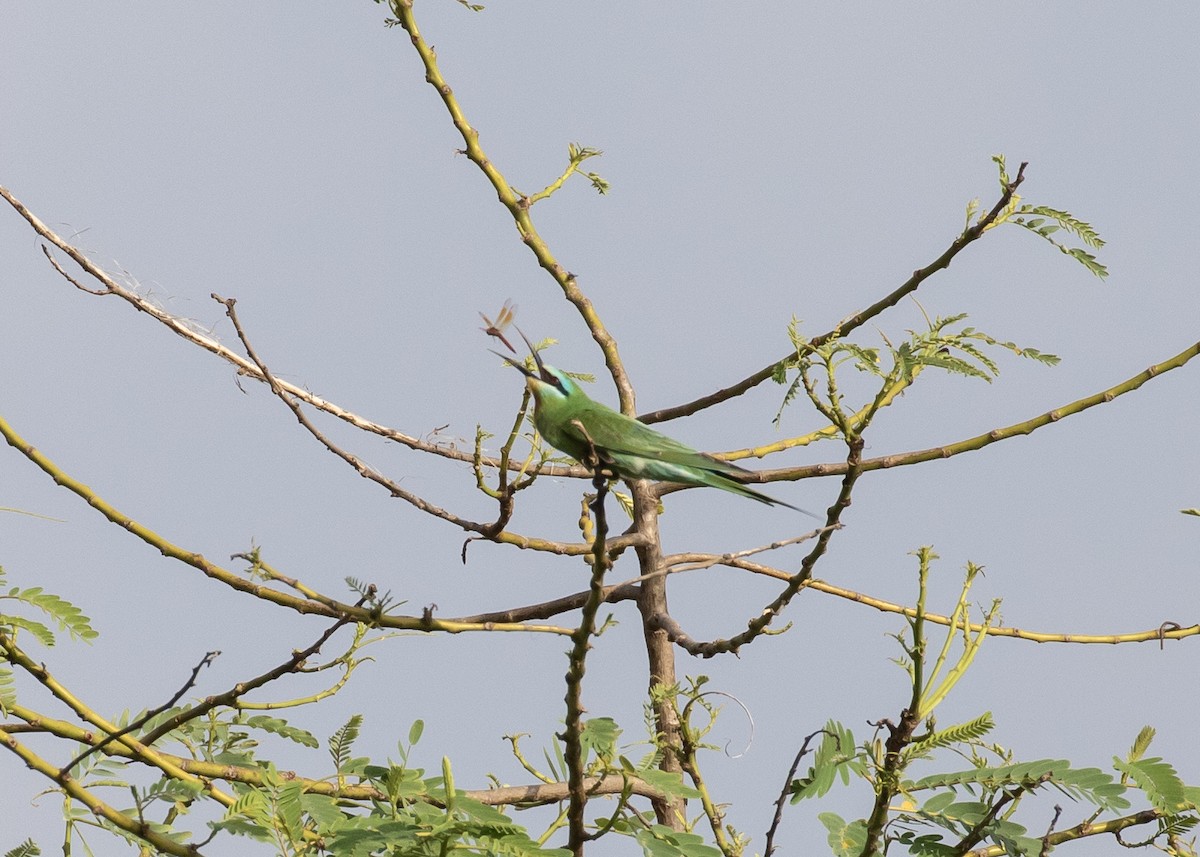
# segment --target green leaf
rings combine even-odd
[[[1076,236],[1088,246],[1098,249],[1103,247],[1105,243],[1096,230],[1089,224],[1075,217],[1068,212],[1051,208],[1046,206],[1023,206],[1017,211],[1021,214],[1032,214],[1042,216],[1025,225],[1029,227],[1035,227],[1048,218],[1055,222],[1059,227],[1067,230]]]
[[[636,837],[644,852],[649,857],[722,857],[721,851],[705,843],[699,835],[691,833],[672,830],[662,825],[655,824],[649,829],[643,829],[636,832]]]
[[[820,813],[818,817],[828,831],[828,842],[836,857],[856,857],[861,853],[866,841],[866,826],[865,821],[861,819],[847,823],[833,812]]]
[[[1142,728],[1136,737],[1126,761],[1133,762],[1143,757],[1156,734],[1156,730],[1152,727],[1148,725]]]
[[[944,817],[958,822],[969,828],[979,824],[987,815],[990,810],[990,806],[987,802],[975,801],[953,802],[942,808],[938,814]]]
[[[701,792],[684,783],[682,774],[678,772],[668,772],[653,768],[647,768],[636,772],[636,776],[648,784],[669,796],[687,799],[698,799],[702,797]]]
[[[303,794],[300,799],[301,807],[306,814],[317,823],[319,830],[326,829],[345,820],[347,816],[339,807],[336,799],[328,795],[312,794]]]
[[[934,732],[910,745],[904,752],[909,759],[920,754],[924,754],[936,749],[956,744],[978,740],[991,731],[994,725],[990,712],[986,712],[973,720]]]
[[[580,737],[580,742],[585,754],[589,751],[594,752],[597,757],[606,761],[611,761],[616,752],[616,742],[622,731],[613,719],[608,717],[591,718],[584,722]]]
[[[10,669],[5,666],[0,666],[0,716],[7,717],[11,708],[17,704],[17,699],[13,682],[13,675]]]
[[[329,738],[329,751],[335,764],[335,768],[339,773],[343,773],[350,758],[350,754],[353,743],[359,736],[364,717],[360,714],[355,714]]]
[[[276,814],[286,833],[291,841],[297,843],[302,839],[304,830],[302,805],[300,800],[304,787],[302,783],[290,782],[283,785],[276,794]]]
[[[1108,272],[1105,266],[1098,262],[1095,256],[1082,248],[1071,248],[1051,236],[1062,229],[1077,238],[1087,247],[1097,250],[1104,246],[1104,241],[1090,224],[1075,217],[1068,212],[1044,206],[1023,205],[1014,212],[1014,216],[1009,221],[1030,231],[1052,244],[1062,252],[1076,259],[1095,275],[1101,278],[1107,277]]]
[[[1007,190],[1007,185],[1011,182],[1007,170],[1005,156],[1001,154],[992,155],[992,160],[997,165],[999,173],[999,181],[1002,189]]]
[[[1155,809],[1168,814],[1175,813],[1187,808],[1189,801],[1185,793],[1185,786],[1172,766],[1158,757],[1126,761],[1114,758],[1114,764],[1117,770],[1128,775],[1145,794],[1148,800]]]
[[[284,720],[264,715],[256,715],[248,718],[244,721],[245,725],[279,735],[304,746],[312,748],[319,748],[319,741],[310,733],[305,730],[291,726]]]
[[[28,839],[16,847],[6,852],[4,857],[38,857],[42,852],[35,842],[31,839]]]
[[[825,734],[813,757],[814,761],[805,776],[796,779],[789,786],[792,804],[809,797],[823,797],[832,787],[836,777],[841,777],[843,784],[848,784],[850,771],[855,766],[857,755],[852,732],[831,719],[825,726]]]
[[[952,791],[944,791],[936,794],[929,798],[921,808],[921,812],[933,815],[939,815],[951,804],[956,800],[956,793]]]
[[[413,723],[410,728],[408,735],[408,743],[410,746],[418,743],[423,733],[424,727],[424,723],[422,719],[416,719]]]
[[[6,626],[13,629],[23,629],[29,631],[43,646],[52,647],[55,643],[55,637],[52,631],[42,623],[21,617],[11,615],[0,618],[0,627]]]
[[[1105,810],[1117,812],[1130,806],[1129,801],[1122,796],[1127,788],[1115,782],[1112,776],[1096,768],[1072,769],[1066,760],[1039,760],[1032,762],[1016,764],[993,768],[982,767],[953,773],[931,775],[911,784],[910,791],[917,791],[927,789],[978,785],[993,790],[1016,785],[1036,789],[1043,785],[1049,785],[1076,799],[1084,799]]]
[[[90,625],[90,621],[79,608],[53,594],[44,592],[40,586],[23,590],[14,588],[5,596],[38,608],[53,618],[62,629],[68,631],[72,637],[88,643],[99,635]],[[52,642],[45,645],[53,645]]]
[[[226,832],[236,835],[246,836],[259,841],[270,841],[274,838],[268,826],[258,824],[243,818],[233,817],[228,817],[219,821],[213,822],[210,825],[213,830]]]
[[[239,817],[250,820],[258,824],[269,826],[271,821],[269,802],[263,790],[255,788],[249,788],[230,805],[226,812],[226,819],[231,819]]]

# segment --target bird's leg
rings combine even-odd
[[[576,418],[570,422],[579,432],[586,442],[588,449],[586,459],[582,463],[593,470],[593,486],[597,492],[591,504],[593,511],[599,518],[603,513],[603,502],[607,489],[608,481],[614,474],[609,474],[602,465],[602,461],[595,445],[582,422]]]
[[[601,469],[600,465],[601,463],[596,447],[583,423],[577,419],[572,419],[571,423],[579,432],[582,436],[587,444],[588,450],[587,458],[582,463],[586,466],[592,469],[597,477],[600,475]]]

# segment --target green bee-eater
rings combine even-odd
[[[534,424],[546,442],[580,462],[615,476],[630,479],[649,479],[717,488],[771,505],[780,504],[814,517],[812,513],[749,488],[739,481],[739,476],[752,472],[697,451],[633,419],[589,398],[567,374],[545,363],[522,332],[536,365],[536,372],[505,355],[494,352],[526,377],[526,383],[535,400]]]

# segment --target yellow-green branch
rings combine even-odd
[[[464,142],[466,155],[484,174],[513,219],[522,240],[534,254],[540,266],[552,276],[567,298],[577,309],[604,355],[606,364],[617,388],[622,412],[631,414],[635,412],[634,393],[619,356],[616,344],[596,312],[591,302],[578,287],[574,276],[558,262],[535,228],[529,211],[531,200],[516,193],[480,145],[478,131],[469,123],[453,91],[440,72],[435,52],[420,33],[412,11],[412,0],[391,0],[391,7],[402,28],[406,31],[425,68],[427,82],[436,90]]]
[[[1121,396],[1136,390],[1149,381],[1164,373],[1181,367],[1200,354],[1200,341],[1167,360],[1153,365],[1134,376],[1112,387],[1019,423],[993,430],[981,435],[938,447],[867,459],[860,464],[863,472],[916,464],[928,461],[948,458],[967,452],[975,451],[997,442],[1021,435],[1027,435],[1043,427],[1096,406],[1108,403]],[[847,467],[844,461],[799,467],[757,471],[764,481],[792,480],[813,477],[845,474]]]

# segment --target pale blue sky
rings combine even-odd
[[[790,316],[818,333],[892,289],[952,241],[971,197],[997,198],[993,153],[1030,161],[1023,196],[1091,221],[1105,238],[1106,283],[1017,228],[998,229],[920,290],[929,314],[967,312],[980,329],[1063,357],[1056,369],[1005,358],[995,384],[928,377],[887,412],[868,441],[872,456],[947,443],[1013,423],[1105,388],[1179,352],[1198,339],[1193,178],[1200,123],[1196,54],[1200,12],[1194,4],[760,4],[494,4],[473,15],[451,0],[421,0],[416,15],[489,155],[515,187],[534,192],[562,171],[569,141],[606,151],[588,165],[613,183],[605,198],[578,181],[533,210],[539,229],[617,336],[643,410],[679,403],[738,379],[786,352]],[[592,373],[604,367],[583,325],[537,265],[461,144],[402,31],[382,27],[383,6],[357,4],[6,4],[0,8],[0,183],[111,271],[124,271],[170,310],[236,340],[209,292],[233,296],[263,358],[280,376],[411,435],[507,429],[520,380],[486,352],[476,314],[515,299],[526,333],[559,338],[554,364]],[[178,542],[220,560],[256,542],[279,568],[335,595],[349,573],[451,616],[546,599],[585,587],[584,567],[479,544],[461,566],[462,534],[386,497],[318,448],[262,386],[236,383],[232,371],[118,301],[78,293],[49,270],[28,227],[6,206],[0,214],[0,412],[32,443],[119,508]],[[941,555],[936,594],[945,606],[967,559],[988,566],[977,599],[1004,598],[1005,624],[1050,632],[1121,633],[1196,620],[1198,521],[1177,511],[1200,503],[1196,433],[1198,366],[1058,425],[942,463],[868,474],[818,577],[886,599],[911,601],[915,547],[931,543]],[[102,634],[92,647],[66,643],[43,654],[52,671],[98,709],[112,714],[165,701],[207,649],[225,651],[196,689],[208,694],[276,663],[325,627],[228,592],[129,538],[9,450],[0,455],[0,503],[63,519],[65,524],[0,514],[0,560],[14,585],[40,585],[82,606]],[[390,640],[333,703],[295,717],[324,738],[355,711],[368,716],[359,752],[385,758],[417,716],[430,723],[418,754],[429,769],[449,754],[464,787],[526,782],[500,736],[526,730],[540,748],[562,717],[563,641],[529,636]],[[1105,768],[1147,722],[1160,729],[1153,749],[1200,783],[1194,728],[1196,642],[1080,648],[992,639],[939,723],[994,712],[997,740],[1028,760],[1053,755]],[[897,619],[811,593],[792,606],[790,633],[751,645],[740,660],[679,661],[680,674],[704,674],[751,709],[758,734],[744,757],[710,760],[714,787],[757,849],[799,737],[834,717],[866,735],[865,720],[896,716],[907,697],[892,641]],[[670,497],[663,527],[667,550],[738,550],[795,533],[792,516],[729,496],[691,492]],[[624,604],[589,665],[588,711],[615,717],[638,738],[643,667],[636,613]],[[773,594],[770,585],[712,572],[676,581],[671,606],[694,637],[736,634]],[[471,518],[490,514],[468,470],[332,429],[376,468]],[[667,429],[700,448],[723,449],[770,441],[782,388],[771,386]],[[527,499],[516,526],[556,538],[574,535],[580,486],[545,480]],[[32,834],[54,849],[58,803],[46,798],[3,826],[2,850]],[[822,853],[825,834],[808,805],[785,815],[781,854]],[[0,803],[21,808],[44,783],[0,755]],[[837,490],[829,480],[772,486],[773,495],[822,510]],[[921,319],[909,302],[876,323],[893,340]],[[836,460],[840,451],[830,444],[790,453],[782,464]],[[785,412],[783,431],[797,433],[821,424],[802,405]],[[720,738],[741,747],[747,724],[730,708]],[[324,752],[287,757],[304,772],[327,773]],[[847,817],[867,811],[858,792],[836,801]],[[1104,839],[1075,847],[1092,855],[1125,853]],[[93,835],[97,855],[128,853]],[[1062,827],[1088,812],[1069,803]]]

